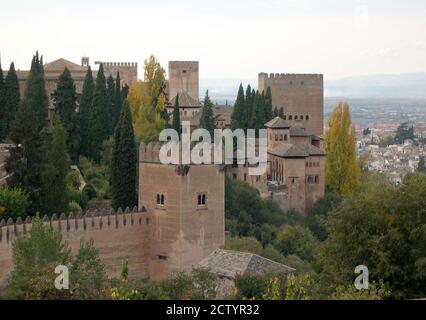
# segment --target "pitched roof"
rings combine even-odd
[[[60,58],[44,65],[44,68],[45,72],[62,72],[65,68],[66,67],[71,72],[86,72],[88,67],[84,67],[67,60],[62,58]]]
[[[292,126],[290,129],[290,136],[297,137],[308,137],[313,135],[308,129],[301,126]]]
[[[275,129],[282,128],[290,128],[290,126],[286,121],[279,117],[275,117],[275,118],[266,123],[265,126],[269,128],[277,128]]]
[[[201,107],[201,104],[196,100],[190,96],[187,92],[183,91],[184,92],[179,92],[179,107],[186,107],[184,108],[192,107],[197,108]],[[173,107],[175,104],[176,99],[177,95],[171,99],[169,103],[169,107]]]
[[[325,156],[326,154],[324,150],[313,145],[308,143],[293,144],[289,143],[281,144],[269,151],[269,153],[285,158],[298,158],[312,156]]]
[[[234,279],[237,275],[254,274],[263,274],[269,271],[275,270],[286,273],[291,273],[295,271],[295,269],[255,254],[243,252],[219,249],[218,248],[199,263],[199,266],[209,268],[211,272],[220,276]]]

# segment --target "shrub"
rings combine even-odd
[[[0,188],[0,205],[1,209],[0,214],[5,217],[10,217],[15,218],[19,217],[24,218],[27,214],[27,210],[30,204],[28,197],[24,192],[17,188],[12,189],[6,188]]]

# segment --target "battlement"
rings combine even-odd
[[[265,73],[259,73],[259,79],[283,80],[301,79],[308,80],[322,80],[324,75],[320,74],[305,74],[285,73],[269,73],[271,74]]]
[[[105,66],[108,67],[137,67],[137,62],[99,62],[97,63],[102,63],[105,68]]]
[[[55,214],[51,217],[45,215],[42,220],[44,224],[49,225],[52,229],[61,231],[62,232],[75,232],[80,231],[84,232],[93,230],[114,229],[123,228],[127,226],[141,225],[145,222],[147,213],[145,209],[139,210],[136,206],[131,210],[127,207],[124,212],[120,209],[116,211],[87,213],[77,215],[71,214],[67,217],[63,212],[59,217]],[[3,218],[0,222],[0,244],[11,242],[16,236],[28,234],[32,226],[32,217],[27,217],[24,221],[19,217],[14,221],[10,217],[7,221]]]

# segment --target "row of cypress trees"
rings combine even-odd
[[[56,116],[52,119],[53,127],[48,126],[48,97],[46,91],[43,63],[37,52],[33,57],[24,96],[20,104],[19,99],[19,86],[13,64],[11,66],[7,79],[8,85],[0,78],[2,124],[1,131],[4,137],[8,137],[13,145],[5,167],[9,174],[8,187],[19,188],[29,195],[31,204],[29,214],[40,212],[48,214],[66,212],[68,208],[66,193],[66,176],[69,171],[70,155],[73,162],[77,162],[79,155],[88,155],[93,161],[99,161],[102,142],[114,134],[111,176],[114,208],[132,206],[136,204],[136,171],[137,155],[130,112],[126,102],[122,108],[126,88],[121,88],[119,74],[115,80],[110,76],[106,81],[101,64],[95,85],[90,68],[87,73],[78,113],[76,106],[77,101],[74,82],[68,69],[61,74],[53,98]],[[8,121],[2,116],[7,114]]]
[[[251,89],[251,85],[248,85],[245,93],[242,84],[240,84],[233,112],[231,116],[231,126],[233,130],[237,129],[241,129],[245,130],[250,129],[259,129],[264,128],[264,124],[273,118],[274,114],[272,103],[272,97],[270,88],[268,87],[266,91],[261,93],[257,90]]]

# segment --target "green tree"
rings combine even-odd
[[[11,123],[15,117],[15,116],[20,104],[20,92],[18,78],[15,69],[13,61],[10,66],[9,70],[6,76],[4,86],[4,97],[1,116],[2,121],[1,119],[0,141],[9,135]]]
[[[361,171],[356,158],[356,136],[355,129],[352,123],[348,104],[339,103],[334,109],[329,119],[329,130],[326,132],[325,137],[327,156],[326,161],[326,186],[329,191],[340,196],[346,196],[358,188],[360,183]]]
[[[394,139],[396,144],[403,144],[405,140],[414,139],[414,128],[413,126],[408,124],[409,123],[402,123],[397,129],[397,131]]]
[[[28,105],[35,113],[35,117],[37,128],[39,131],[47,125],[48,115],[48,97],[46,92],[44,72],[42,58],[43,57],[39,58],[38,51],[32,60],[30,72],[27,80],[25,93],[23,99],[23,103]]]
[[[370,281],[377,281],[381,279],[388,284],[393,298],[417,298],[425,295],[426,281],[426,269],[425,250],[426,237],[424,226],[426,222],[426,217],[423,213],[426,206],[426,178],[424,174],[410,174],[405,176],[400,186],[395,186],[386,176],[378,174],[369,174],[362,186],[362,192],[345,199],[330,215],[327,224],[328,237],[320,248],[319,260],[321,267],[321,275],[328,287],[344,286],[353,281],[355,267],[362,264],[368,267],[369,271]]]
[[[93,239],[88,242],[81,241],[79,250],[76,256],[73,258],[70,269],[70,287],[73,299],[83,300],[105,298],[107,293],[105,292],[107,281],[107,277],[104,266],[99,256],[99,251],[94,245]]]
[[[180,114],[179,105],[179,94],[177,94],[173,111],[173,117],[172,128],[178,132],[179,135],[181,132]]]
[[[285,256],[289,255],[294,254],[298,256],[303,259],[311,262],[314,258],[314,254],[316,250],[317,246],[317,240],[309,229],[297,225],[295,226],[288,226],[283,229],[278,235],[277,240],[277,246],[279,249]]]
[[[89,149],[88,151],[89,157],[97,163],[99,163],[101,159],[101,154],[102,142],[109,137],[109,112],[106,112],[108,105],[106,82],[103,66],[101,63],[97,75],[96,83],[89,120],[89,134],[87,138],[89,142]]]
[[[269,121],[274,118],[274,114],[272,102],[272,96],[271,89],[268,85],[266,92],[264,100],[264,104],[265,112],[264,110],[265,118],[265,123]]]
[[[22,299],[31,297],[35,298],[40,292],[35,284],[43,282],[44,277],[52,275],[57,276],[53,273],[54,269],[57,265],[67,265],[71,259],[70,251],[66,243],[62,241],[61,232],[52,230],[50,226],[46,226],[38,217],[33,219],[32,226],[28,237],[20,236],[12,243],[12,250],[14,267],[12,272],[10,281],[7,288],[7,296],[11,298]],[[59,295],[62,290],[56,290],[54,287],[54,280],[50,284],[51,291],[56,291]],[[41,292],[45,293],[45,289]]]
[[[80,134],[80,141],[81,139],[80,148],[80,154],[85,156],[89,156],[89,150],[90,146],[89,142],[90,132],[90,117],[92,113],[92,105],[95,83],[94,85],[92,71],[89,65],[85,78],[83,86],[82,93],[80,100],[79,112]]]
[[[122,91],[120,75],[118,72],[117,75],[115,82],[115,91],[114,95],[115,95],[114,99],[115,101],[113,113],[113,133],[115,130],[115,128],[118,122],[123,102]]]
[[[4,77],[3,71],[0,62],[0,141],[3,140],[7,133],[7,120],[8,116],[7,115],[7,111],[5,105],[5,94],[6,90],[5,86]]]
[[[114,78],[110,75],[107,80],[107,106],[106,110],[108,117],[108,134],[109,136],[113,134],[114,132],[114,117],[115,113],[116,97],[116,88]]]
[[[416,172],[424,172],[422,173],[426,172],[426,168],[425,157],[423,156],[421,156],[419,160],[419,162],[417,167]]]
[[[52,139],[46,166],[42,175],[43,189],[42,195],[44,214],[60,214],[68,211],[68,203],[66,195],[66,178],[69,171],[69,157],[67,152],[66,141],[67,138],[66,131],[62,123],[57,115],[54,120],[54,128],[52,134]]]
[[[245,120],[245,104],[244,89],[242,85],[243,84],[240,84],[236,100],[231,117],[231,126],[232,130],[234,130],[240,128],[244,129],[245,128],[244,124]]]
[[[42,146],[42,140],[37,123],[37,117],[35,112],[26,99],[20,106],[13,122],[12,122],[9,136],[14,146],[10,150],[10,154],[7,159],[5,168],[10,175],[7,181],[10,188],[19,188],[29,195],[31,201],[31,205],[29,209],[29,214],[34,214],[40,207],[41,175],[44,164],[44,158]]]
[[[111,174],[112,205],[114,209],[132,207],[136,204],[136,174],[137,154],[130,110],[127,104],[125,104],[120,115],[120,118],[115,131],[112,155]]]
[[[6,218],[11,217],[15,219],[18,217],[24,218],[28,214],[27,210],[29,206],[29,201],[28,197],[24,192],[17,188],[10,189],[6,187],[2,187],[0,190],[0,217],[4,217]]]
[[[214,129],[216,129],[215,118],[213,112],[213,105],[212,101],[211,101],[207,91],[204,99],[204,103],[202,113],[200,120],[200,128],[202,128],[208,130],[212,138],[213,136],[214,138]]]
[[[246,129],[248,128],[252,128],[251,120],[252,118],[252,108],[254,97],[253,92],[250,85],[248,85],[246,89],[245,102],[245,108],[244,127],[242,128]]]
[[[60,75],[56,90],[53,95],[54,100],[55,110],[60,117],[61,122],[65,128],[67,135],[67,146],[73,160],[78,158],[79,141],[78,130],[78,123],[76,115],[76,94],[74,81],[69,70],[65,68],[63,73]]]

